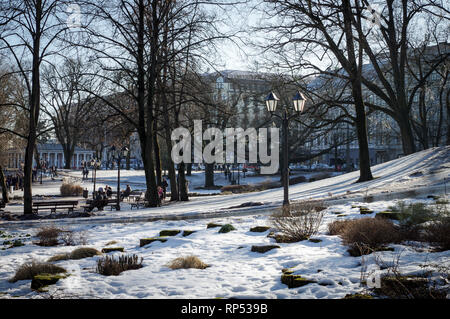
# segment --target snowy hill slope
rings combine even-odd
[[[304,183],[291,186],[289,192],[291,201],[310,199],[339,199],[347,201],[358,200],[365,196],[371,196],[375,199],[380,195],[405,191],[417,194],[427,195],[432,194],[443,194],[446,187],[445,181],[450,175],[450,147],[439,147],[423,151],[372,167],[373,180],[361,183],[356,183],[359,176],[359,171],[349,173],[310,183]],[[98,219],[104,221],[111,219],[121,219],[126,220],[143,218],[177,216],[193,216],[210,213],[229,211],[233,207],[250,202],[260,202],[266,205],[251,209],[261,210],[265,207],[280,206],[283,200],[283,188],[278,188],[264,191],[241,194],[209,196],[191,198],[189,202],[177,203],[170,203],[162,207],[132,210],[125,204],[120,212],[108,212],[100,216],[92,217],[87,220]],[[71,223],[82,219],[71,219]]]

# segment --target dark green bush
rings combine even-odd
[[[236,230],[235,227],[230,224],[225,224],[227,225],[223,225],[219,231],[219,233],[227,233],[231,231]]]

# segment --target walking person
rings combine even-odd
[[[165,200],[166,196],[167,188],[169,186],[167,181],[164,177],[161,183],[163,185],[161,185],[163,192],[163,197]]]
[[[158,197],[158,206],[161,206],[163,200],[163,196],[164,196],[163,190],[161,186],[159,186],[157,187]]]

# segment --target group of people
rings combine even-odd
[[[19,174],[16,174],[12,175],[8,175],[6,178],[6,183],[7,189],[13,188],[13,190],[23,190],[23,175]]]
[[[160,205],[162,202],[166,197],[167,187],[169,186],[168,183],[164,177],[161,182],[161,185],[157,187],[158,196],[159,200]]]
[[[104,206],[108,205],[108,200],[113,196],[112,188],[107,185],[104,187],[99,187],[94,197],[93,201],[92,201],[88,210],[91,211],[95,208],[99,210],[103,210]],[[159,205],[161,205],[163,201],[166,197],[167,188],[169,185],[165,178],[163,178],[160,186],[157,186],[158,195],[159,201]],[[130,185],[127,185],[125,190],[120,192],[120,199],[121,201],[126,198],[129,197],[132,191]]]
[[[113,193],[112,188],[106,184],[105,188],[101,187],[98,188],[98,190],[94,196],[93,200],[90,204],[88,211],[92,211],[95,207],[99,210],[103,210],[103,209],[107,204],[108,206],[108,199],[112,198]],[[120,192],[120,200],[122,200],[130,195],[132,191],[130,185],[127,185],[126,189],[122,192]]]
[[[42,174],[44,174],[47,176],[48,173],[53,180],[56,177],[58,177],[57,167],[55,166],[47,167],[46,165],[42,165],[40,169]],[[33,183],[38,181],[38,168],[36,165],[32,170],[32,181]]]
[[[82,176],[83,174],[82,180],[86,180],[88,179],[89,171],[87,167],[85,165],[82,170]]]

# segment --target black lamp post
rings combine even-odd
[[[117,162],[118,171],[117,190],[117,199],[116,210],[120,210],[120,170],[121,162],[122,158],[126,158],[128,154],[128,148],[126,147],[121,148],[123,149],[119,149],[114,146],[111,149],[111,150],[113,157]]]
[[[90,162],[90,164],[94,171],[92,177],[94,185],[93,186],[93,198],[95,198],[96,186],[96,172],[97,168],[99,168],[101,164],[101,161],[97,159],[93,158],[92,158]]]
[[[284,109],[283,115],[281,116],[275,113],[279,99],[272,91],[265,99],[267,109],[270,113],[272,117],[274,116],[280,119],[282,123],[283,147],[283,173],[282,171],[283,181],[284,195],[283,206],[289,205],[289,171],[288,148],[289,150],[288,141],[288,129],[289,123],[292,119],[296,117],[303,111],[306,100],[305,96],[301,92],[297,92],[293,97],[293,101],[295,113],[289,116],[288,108]]]

